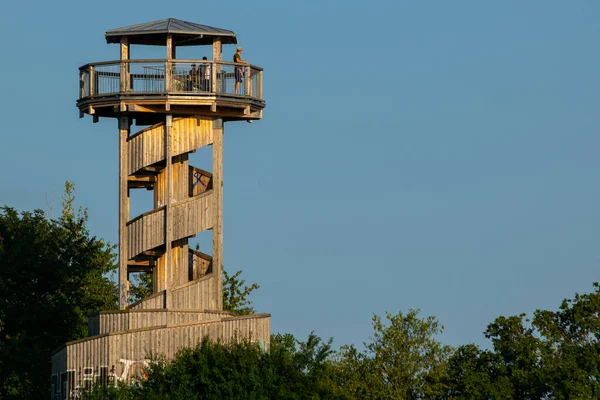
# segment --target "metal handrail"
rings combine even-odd
[[[236,96],[262,100],[262,77],[263,69],[254,65],[222,61],[204,60],[180,60],[148,59],[146,60],[122,60],[88,63],[80,68],[80,99],[97,96],[132,94],[174,94],[178,93],[193,94],[204,94]]]

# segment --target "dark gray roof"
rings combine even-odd
[[[166,45],[166,40],[167,34],[172,34],[174,46],[186,46],[212,44],[213,37],[221,36],[223,44],[237,44],[235,33],[232,31],[213,27],[180,20],[171,18],[161,20],[119,28],[106,31],[105,36],[107,43],[120,43],[121,37],[128,35],[130,44],[159,45]]]

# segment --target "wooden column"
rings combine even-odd
[[[222,174],[223,170],[223,136],[224,130],[222,118],[215,118],[213,121],[213,188],[214,194],[213,213],[214,217],[212,238],[213,242],[213,273],[215,277],[217,289],[216,292],[215,309],[219,310],[223,309],[222,279],[223,255],[223,178]]]
[[[222,44],[221,37],[214,37],[213,40],[213,60],[216,61],[222,61]]]
[[[125,92],[129,91],[130,85],[129,80],[130,82],[129,70],[130,72],[129,63],[123,61],[128,61],[130,58],[130,48],[129,43],[127,37],[122,37],[120,44],[120,60],[122,61],[120,66],[120,91]]]
[[[220,86],[217,81],[221,74],[221,64],[217,63],[214,63],[212,69],[212,93],[220,93]],[[213,61],[218,62],[222,61],[222,42],[220,37],[213,37]]]
[[[251,84],[250,79],[251,73],[251,69],[249,65],[248,65],[244,67],[244,95],[246,96],[250,96],[251,94]]]
[[[173,211],[172,207],[173,197],[173,179],[172,156],[172,115],[167,113],[165,123],[165,159],[166,165],[165,169],[166,177],[165,230],[165,264],[166,268],[164,277],[165,281],[164,286],[166,290],[166,308],[170,307],[170,292],[172,287],[173,277],[173,263],[171,246],[173,239]]]
[[[96,89],[95,80],[96,82],[95,75],[95,70],[94,66],[90,66],[89,71],[89,95],[91,96],[95,94]]]
[[[174,51],[173,46],[172,34],[167,34],[166,51],[166,55],[167,61],[165,67],[165,90],[168,92],[172,90],[172,74],[174,67],[172,63],[173,55]]]
[[[127,139],[129,135],[130,126],[128,117],[121,116],[118,121],[119,123],[119,309],[122,310],[126,309],[128,305],[129,289],[129,285],[127,272],[128,256],[128,246],[127,223],[129,219],[129,201],[127,168],[128,162]]]
[[[175,287],[188,282],[189,272],[189,247],[187,238],[174,240],[171,250],[171,263],[172,277],[171,286]],[[175,203],[189,199],[190,184],[189,169],[189,153],[174,156],[172,160],[173,181],[172,202]],[[177,136],[174,135],[174,142],[177,142]],[[181,221],[173,221],[174,225]],[[172,228],[175,230],[175,226]]]
[[[175,58],[175,52],[172,37],[171,33],[167,35],[166,50],[166,57],[169,61],[170,60]]]

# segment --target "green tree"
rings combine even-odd
[[[502,399],[598,399],[600,391],[600,287],[594,283],[595,292],[587,294],[576,294],[574,299],[564,299],[558,311],[537,310],[530,321],[525,314],[508,317],[501,316],[489,325],[483,334],[492,341],[493,350],[482,350],[474,345],[461,346],[449,361],[448,380],[450,397],[458,399],[479,399],[483,398]]]
[[[373,316],[374,335],[369,341],[364,343],[365,351],[358,351],[354,345],[342,346],[336,367],[336,379],[340,390],[355,399],[411,399],[440,398],[445,392],[444,379],[447,360],[452,351],[450,347],[442,345],[435,337],[443,331],[443,326],[433,317],[419,318],[419,310],[410,310],[405,315],[401,312],[396,315],[386,313],[387,324],[377,315]]]
[[[239,315],[247,315],[254,314],[255,310],[249,297],[251,293],[260,287],[258,283],[254,283],[249,286],[245,286],[245,280],[241,278],[242,271],[240,270],[232,275],[228,275],[227,271],[223,270],[223,307],[225,311],[229,311]],[[133,302],[143,299],[153,293],[153,285],[152,274],[136,274],[138,275],[131,284],[130,295],[131,293],[130,301]]]
[[[597,399],[600,395],[600,286],[594,282],[594,292],[585,294],[576,294],[573,299],[564,299],[557,311],[536,310],[532,324],[543,340],[538,350],[540,361],[540,369],[547,386],[547,392],[556,399],[571,399],[576,398]]]
[[[223,270],[223,306],[224,310],[232,312],[238,315],[247,315],[254,314],[255,310],[249,298],[250,294],[260,287],[258,283],[254,283],[249,286],[245,286],[245,280],[241,278],[242,271],[240,270],[232,275],[228,275],[227,271]]]
[[[194,399],[213,400],[232,399],[263,400],[278,399],[343,399],[333,393],[328,377],[331,372],[328,359],[331,353],[331,341],[324,342],[312,332],[306,342],[298,341],[291,335],[272,335],[269,348],[247,341],[236,341],[226,344],[212,342],[206,338],[195,349],[182,349],[170,363],[156,358],[149,368],[147,379],[142,385],[123,386],[105,391],[100,390],[88,394],[84,397],[90,400],[110,398],[115,399]]]
[[[0,399],[37,399],[45,397],[44,393],[49,393],[50,362],[52,352],[66,342],[87,336],[87,317],[89,313],[102,309],[113,309],[117,307],[117,287],[109,277],[116,267],[113,247],[91,235],[86,226],[88,216],[86,210],[80,208],[76,214],[74,207],[74,185],[66,182],[62,214],[58,219],[50,219],[43,211],[19,212],[6,206],[0,209],[0,293]]]
[[[153,294],[153,277],[152,273],[137,273],[130,282],[130,303],[133,303]]]

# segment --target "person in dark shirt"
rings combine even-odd
[[[238,95],[239,89],[241,84],[243,80],[244,71],[244,67],[242,66],[236,66],[235,69],[235,77],[236,81],[235,88],[235,94]],[[241,59],[242,47],[238,47],[236,52],[233,57],[233,62],[238,63],[249,65],[249,63]]]

